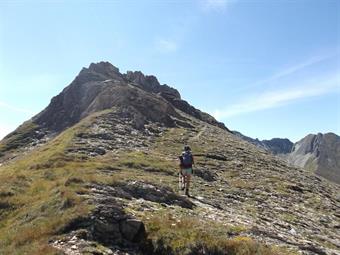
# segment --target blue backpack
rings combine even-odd
[[[182,157],[182,162],[181,162],[183,167],[192,167],[193,159],[191,152],[187,151],[185,152],[183,152]]]

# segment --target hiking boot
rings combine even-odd
[[[190,197],[189,191],[190,190],[186,189],[185,194],[186,196]]]

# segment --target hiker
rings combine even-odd
[[[191,176],[193,173],[192,165],[194,164],[194,160],[193,156],[191,152],[191,148],[189,146],[185,146],[181,156],[179,157],[180,161],[180,180],[182,184],[182,185],[181,189],[184,190],[185,188],[185,193],[187,196],[191,196],[189,194],[189,189]]]

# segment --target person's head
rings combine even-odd
[[[185,146],[184,147],[184,151],[191,151],[191,148],[187,145]]]

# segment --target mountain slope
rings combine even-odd
[[[288,161],[293,164],[307,169],[314,172],[319,175],[340,184],[340,137],[333,133],[329,133],[323,134],[320,133],[315,135],[313,134],[308,135],[304,138],[297,142],[294,146],[291,153],[287,157]]]
[[[87,90],[78,99],[78,94],[67,88],[53,100],[48,108],[14,132],[1,142],[2,153],[0,171],[0,254],[221,254],[312,254],[335,254],[339,252],[339,196],[339,187],[321,179],[307,171],[289,166],[270,154],[236,137],[211,117],[189,106],[169,87],[155,87],[151,81],[146,89],[142,79],[132,79],[125,84],[124,75],[107,81],[107,70],[98,71],[97,66],[92,66],[96,71],[81,77],[79,88]],[[196,164],[191,193],[195,196],[189,199],[178,192],[178,157],[184,144],[189,144],[194,152]],[[173,99],[162,97],[162,88],[166,88],[166,95],[173,94]],[[59,115],[62,109],[66,111],[64,115]],[[98,84],[98,79],[106,79]]]

